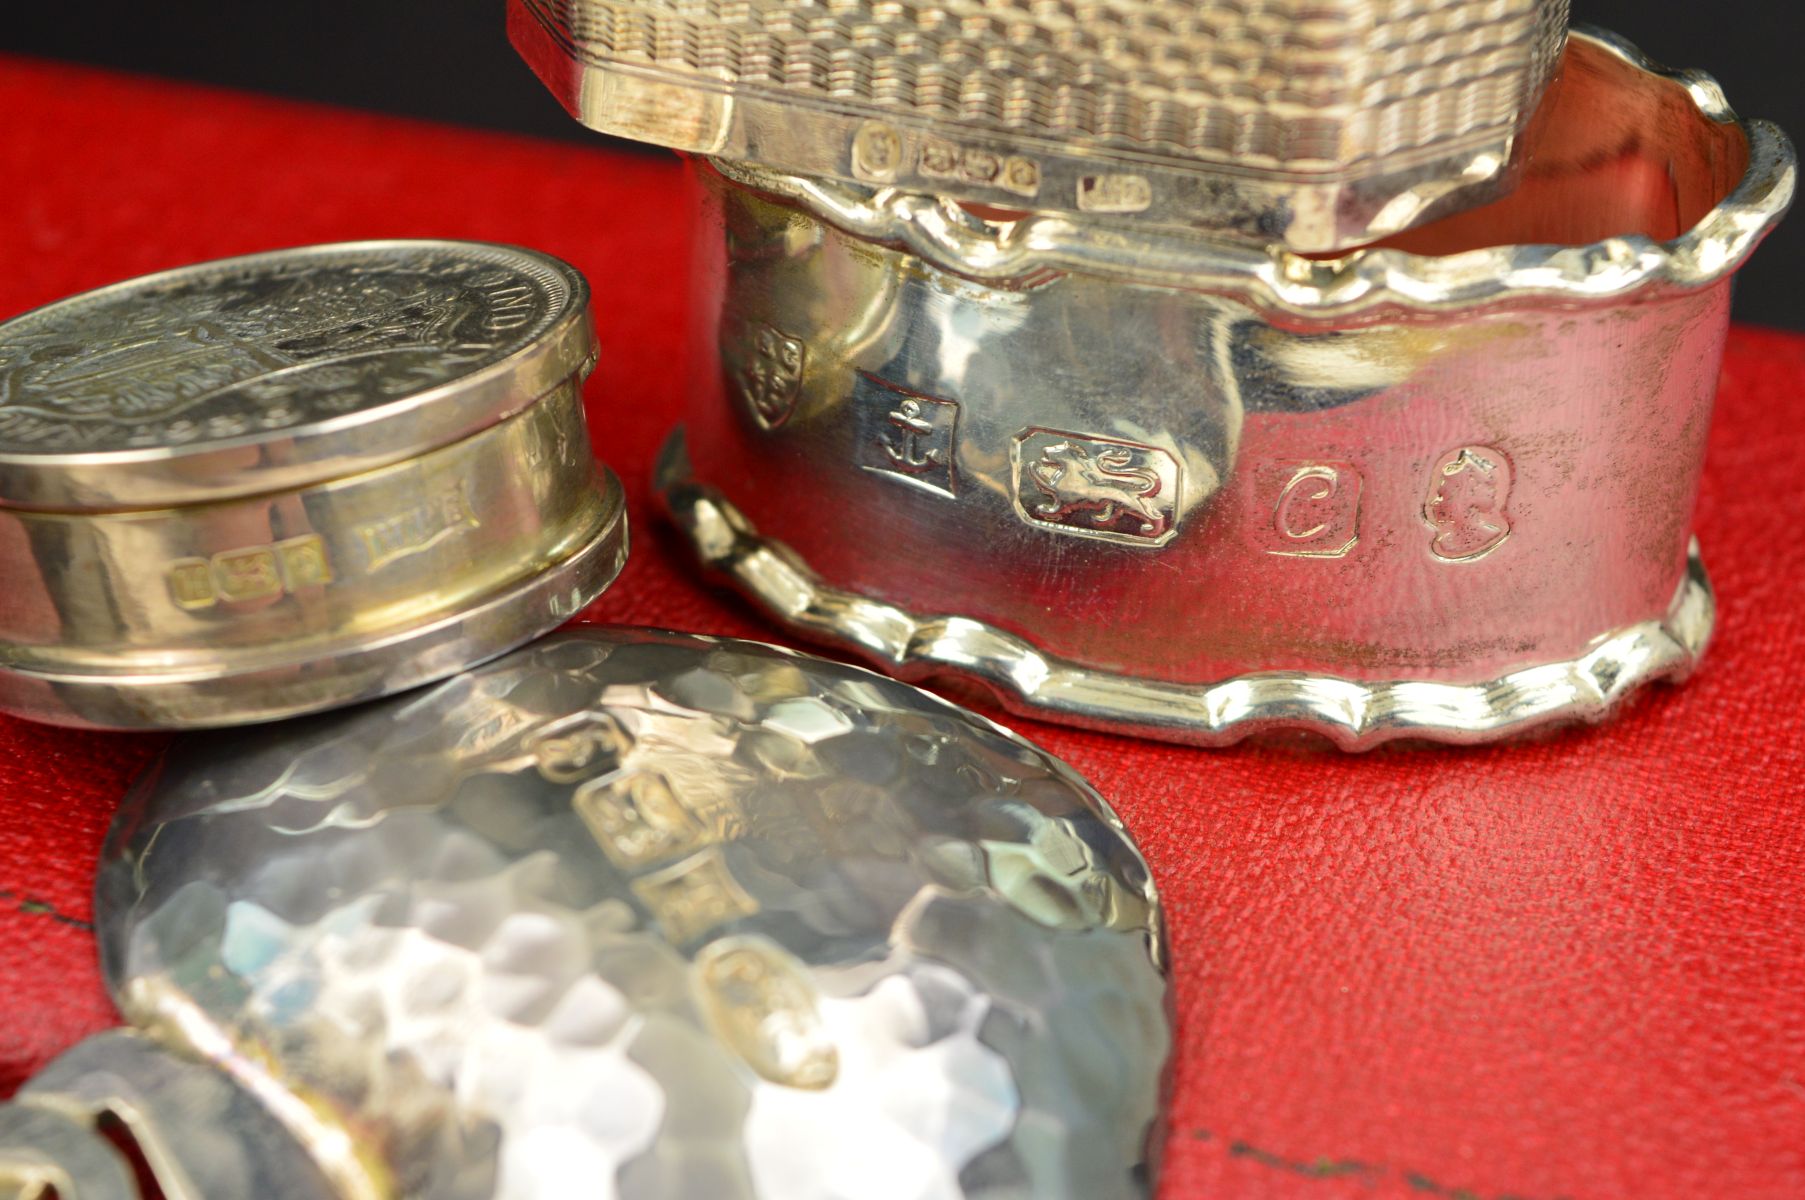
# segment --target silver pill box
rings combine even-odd
[[[580,388],[596,357],[587,283],[570,265],[528,249],[452,241],[382,241],[305,247],[189,266],[71,297],[0,324],[0,710],[60,724],[121,728],[218,726],[273,719],[383,695],[457,672],[550,630],[598,595],[619,572],[627,549],[621,485],[593,459]]]

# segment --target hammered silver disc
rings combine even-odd
[[[97,909],[108,980],[127,1017],[223,1064],[259,1094],[299,1097],[291,1124],[339,1180],[391,1181],[394,1195],[780,1200],[1044,1197],[1097,1200],[1146,1194],[1169,1034],[1158,903],[1145,865],[1102,799],[1061,763],[994,724],[900,682],[763,645],[646,631],[587,630],[558,635],[424,692],[319,719],[183,742],[128,800],[106,854]]]

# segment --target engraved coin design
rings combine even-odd
[[[1144,863],[1102,800],[1064,765],[999,727],[916,689],[860,670],[756,644],[639,630],[584,630],[555,636],[427,691],[332,716],[182,743],[127,801],[106,855],[97,910],[109,982],[125,1013],[145,1030],[184,1030],[190,1050],[227,1068],[254,1094],[305,1097],[299,1137],[342,1172],[376,1172],[384,1195],[552,1197],[583,1187],[621,1200],[1038,1197],[1102,1200],[1146,1194],[1169,1034],[1158,903]]]
[[[25,456],[191,447],[271,435],[371,410],[498,363],[546,335],[583,292],[571,269],[543,255],[503,246],[450,242],[384,242],[283,251],[186,267],[69,298],[0,324],[0,456]]]

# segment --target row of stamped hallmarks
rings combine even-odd
[[[179,558],[165,572],[171,600],[180,608],[194,613],[220,605],[265,601],[334,583],[340,577],[324,539],[312,533],[266,544],[242,546],[203,557]],[[426,552],[447,539],[481,525],[462,479],[425,492],[416,503],[379,519],[354,527],[355,544],[361,552],[361,567],[351,573],[371,575],[396,562]]]
[[[840,1069],[837,1047],[819,1012],[815,990],[806,970],[784,949],[763,936],[719,935],[721,927],[760,912],[760,904],[736,877],[722,848],[751,832],[756,822],[741,800],[742,782],[674,766],[681,778],[629,764],[635,737],[606,712],[584,712],[553,720],[528,734],[523,745],[539,775],[552,784],[573,787],[572,805],[604,854],[626,877],[635,897],[674,944],[704,943],[694,952],[694,979],[703,1014],[720,1038],[762,1077],[791,1088],[818,1089],[832,1085]]]
[[[1014,511],[1027,524],[1059,533],[1158,547],[1174,536],[1183,469],[1178,459],[1163,448],[1092,433],[1035,426],[1021,429],[1010,443]],[[855,454],[858,467],[951,499],[957,495],[955,456],[960,407],[956,400],[926,395],[861,372],[853,394]],[[1288,460],[1267,463],[1254,470],[1259,507],[1271,515],[1255,533],[1265,553],[1289,557],[1329,559],[1346,556],[1358,543],[1363,479],[1355,464],[1338,460]],[[1514,474],[1508,456],[1491,445],[1461,445],[1440,456],[1430,470],[1421,515],[1428,532],[1428,551],[1441,562],[1472,562],[1489,555],[1512,531],[1507,507]],[[763,324],[750,329],[745,360],[737,375],[741,394],[760,426],[772,431],[787,422],[799,398],[806,359],[803,342]]]
[[[1358,545],[1363,479],[1355,464],[1334,460],[1293,460],[1270,463],[1255,474],[1260,507],[1271,512],[1269,526],[1260,531],[1268,554],[1305,558],[1341,558]],[[1513,475],[1509,457],[1495,447],[1463,444],[1440,455],[1430,470],[1420,516],[1428,530],[1428,552],[1445,562],[1472,562],[1487,556],[1507,539],[1512,527],[1507,508]]]

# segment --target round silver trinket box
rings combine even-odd
[[[434,688],[339,714],[185,742],[127,798],[104,856],[96,909],[108,985],[138,1032],[101,1035],[59,1058],[0,1112],[0,1174],[101,1178],[80,1200],[115,1200],[135,1193],[102,1178],[113,1155],[92,1129],[102,1114],[120,1118],[170,1196],[619,1198],[623,1200],[953,1200],[984,1197],[1107,1200],[1148,1194],[1169,1034],[1159,905],[1145,865],[1103,801],[1066,766],[992,723],[882,676],[756,644],[640,630],[563,632]]]
[[[619,571],[627,546],[619,481],[593,461],[580,389],[596,355],[586,282],[570,265],[527,249],[463,242],[387,241],[307,247],[184,267],[69,298],[0,323],[0,685],[0,709],[55,723],[125,728],[210,726],[264,720],[368,699],[446,675],[547,632],[599,594]]]
[[[1354,749],[1397,737],[1477,742],[1553,721],[1598,718],[1644,681],[1684,673],[1706,645],[1714,604],[1689,531],[1728,315],[1730,276],[1790,203],[1796,173],[1790,144],[1771,124],[1737,121],[1708,78],[1662,71],[1609,35],[1574,33],[1524,180],[1508,199],[1413,231],[1386,245],[1326,260],[1178,235],[1103,229],[1048,215],[997,220],[936,196],[786,175],[721,161],[699,167],[706,217],[692,409],[659,468],[662,493],[697,554],[792,632],[850,648],[898,675],[975,681],[1023,713],[1188,742],[1218,745],[1257,730],[1307,728]]]

